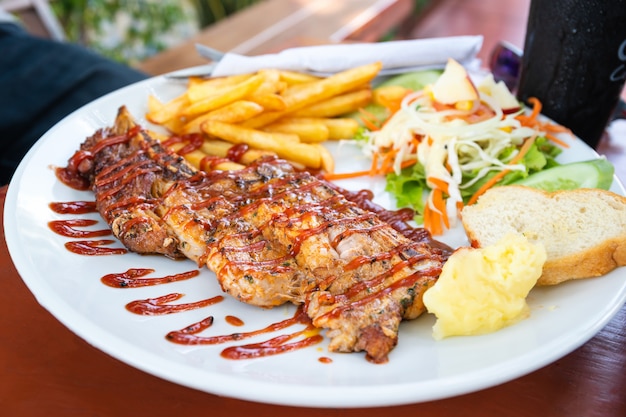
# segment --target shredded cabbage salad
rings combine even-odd
[[[412,207],[416,213],[416,221],[423,224],[434,236],[440,234],[452,225],[463,206],[474,202],[487,189],[495,185],[509,184],[530,174],[559,164],[554,159],[567,144],[553,135],[568,129],[538,120],[542,104],[537,100],[531,100],[534,109],[527,111],[521,104],[516,108],[504,109],[490,87],[496,84],[491,77],[485,88],[477,87],[478,99],[444,105],[434,99],[431,86],[404,95],[390,112],[390,117],[375,127],[371,117],[363,134],[363,149],[372,160],[372,167],[368,175],[386,175],[386,189],[395,196],[398,207]]]

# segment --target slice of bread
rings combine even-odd
[[[461,213],[462,223],[472,246],[481,247],[494,244],[509,232],[523,233],[531,242],[542,243],[546,249],[547,259],[537,285],[553,285],[569,280],[604,275],[617,267],[626,265],[626,197],[611,192],[598,189],[581,189],[548,193],[540,190],[522,186],[504,186],[492,188],[480,197],[476,204],[464,208]]]

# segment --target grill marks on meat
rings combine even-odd
[[[80,172],[91,180],[100,213],[111,226],[116,236],[130,249],[140,253],[160,253],[172,257],[185,256],[214,271],[223,290],[243,302],[264,307],[271,307],[285,303],[303,304],[314,325],[328,330],[331,351],[366,351],[369,361],[386,362],[389,353],[397,343],[399,325],[402,319],[413,319],[425,311],[421,296],[436,281],[443,263],[441,252],[421,243],[411,241],[372,213],[361,209],[322,180],[305,172],[296,172],[287,162],[276,159],[263,159],[239,171],[216,171],[198,174],[182,158],[167,152],[144,132],[137,131],[128,112],[122,107],[113,129],[101,131],[83,144],[82,150],[94,154],[78,167]],[[92,151],[106,141],[115,142],[96,153]],[[129,138],[118,142],[109,138],[125,135]]]
[[[154,211],[159,202],[153,191],[153,185],[164,180],[173,181],[186,179],[196,173],[188,166],[182,157],[166,152],[144,132],[140,131],[125,110],[120,111],[114,128],[101,130],[81,144],[81,150],[72,157],[68,166],[75,166],[80,173],[88,178],[96,197],[96,207],[103,218],[110,226],[115,236],[129,249],[136,252],[161,254],[173,258],[180,258],[184,257],[179,248],[178,238]]]

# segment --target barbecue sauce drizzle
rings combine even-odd
[[[154,272],[154,269],[140,268],[131,268],[125,272],[108,274],[101,278],[101,282],[109,287],[118,288],[134,288],[158,285],[185,280],[198,276],[201,272],[198,270],[194,270],[173,275],[157,278],[139,278]]]
[[[184,294],[176,293],[172,293],[163,296],[133,301],[126,305],[126,309],[136,314],[149,316],[170,314],[175,313],[193,310],[209,306],[220,302],[225,299],[221,295],[191,303],[187,303],[172,305],[168,305],[167,303],[178,300],[184,296]]]
[[[324,338],[319,334],[319,330],[312,325],[302,306],[300,306],[292,317],[260,329],[248,332],[234,333],[228,335],[212,336],[198,336],[197,334],[207,329],[213,324],[214,318],[210,317],[179,330],[168,333],[166,338],[174,343],[186,345],[214,345],[243,340],[262,334],[274,332],[298,324],[306,325],[305,329],[288,334],[280,335],[263,342],[245,345],[232,346],[222,350],[221,356],[228,359],[247,359],[278,354],[287,352],[307,347],[321,342]],[[299,337],[302,339],[292,342],[288,341]]]
[[[182,143],[185,145],[176,151],[180,155],[184,155],[192,152],[200,148],[204,142],[204,138],[201,134],[195,133],[180,135],[175,135],[171,136],[162,143],[164,147],[169,147],[177,143]]]
[[[60,220],[50,221],[48,224],[53,231],[61,236],[73,238],[83,238],[103,236],[107,236],[112,234],[110,229],[97,230],[93,231],[80,230],[75,227],[83,227],[95,225],[99,221],[90,219],[74,219],[70,220]]]
[[[96,256],[120,254],[124,254],[128,252],[128,250],[124,248],[106,248],[102,246],[114,244],[117,240],[103,239],[101,240],[87,240],[67,242],[65,244],[66,249],[73,253],[90,256]]]
[[[341,218],[323,222],[317,227],[301,230],[289,252],[289,258],[298,255],[302,242],[334,225],[344,222],[366,223],[377,216],[414,242],[432,246],[445,261],[453,249],[433,239],[425,229],[412,227],[408,223],[415,213],[409,209],[389,211],[372,202],[373,194],[368,190],[351,192],[303,172],[269,182],[250,194],[235,199],[237,209],[228,217],[234,218],[246,215],[265,203],[272,204],[289,194],[296,194],[297,201],[305,201],[306,193],[317,187],[327,187],[338,193],[326,199],[293,206],[283,213],[273,216],[271,220],[256,231],[257,235],[272,222],[301,220],[310,213],[321,214],[331,209],[348,212],[355,205],[366,212],[356,216]],[[168,333],[167,339],[175,343],[190,344],[213,344],[239,340],[259,334],[282,329],[297,323],[307,324],[305,329],[291,334],[279,336],[262,343],[231,347],[222,351],[222,356],[233,359],[249,358],[285,352],[319,343],[323,339],[304,311],[304,306],[299,306],[294,317],[259,330],[222,336],[201,337],[196,334],[212,326],[212,316],[181,330]],[[343,294],[331,296],[338,305],[325,316],[337,316],[347,309],[359,306],[402,287],[411,287],[421,278],[427,276],[437,277],[439,268],[416,272],[356,301],[350,299],[367,288],[374,288],[396,272],[423,259],[425,255],[419,254],[400,262],[384,273],[354,285]],[[102,198],[113,196],[137,176],[159,171],[159,166],[152,166],[149,160],[137,160],[138,151],[104,169],[96,179],[95,187],[114,184],[104,192]],[[69,161],[67,168],[56,168],[56,175],[64,184],[79,190],[87,189],[88,185],[78,173],[78,168],[105,147],[123,143],[139,133],[139,126],[124,134],[102,139],[88,151],[78,150]],[[125,307],[136,314],[151,315],[167,314],[209,306],[223,300],[222,295],[196,302],[173,305],[166,304],[180,299],[183,294],[173,293],[161,297],[133,301]],[[189,279],[200,272],[196,271],[160,278],[144,279],[138,278],[154,271],[146,269],[131,269],[121,274],[110,274],[102,277],[103,284],[120,288],[131,288]],[[50,222],[51,229],[64,236],[71,237],[101,236],[110,231],[80,231],[73,228],[96,224],[88,219]],[[140,206],[150,209],[163,199],[165,195],[156,201],[140,197],[123,199],[108,207],[103,215],[109,224],[118,211]],[[124,249],[115,248],[101,251],[100,246],[114,241],[112,240],[68,242],[67,249],[84,254],[125,253]],[[359,256],[346,265],[346,270],[354,269],[369,262],[393,258],[411,245],[406,245],[372,257]],[[81,213],[95,211],[95,204],[73,203],[51,203],[50,207],[58,213]],[[164,147],[179,142],[187,142],[178,152],[184,154],[199,148],[202,143],[200,135],[174,137],[164,142]],[[235,181],[235,175],[227,171],[210,171],[205,175],[196,175],[182,182],[193,189],[197,180],[201,183],[230,176]],[[385,225],[373,224],[362,228],[344,231],[332,241],[333,247],[353,233],[371,233]],[[232,251],[253,251],[262,249],[264,242],[256,242],[244,247],[224,247]],[[241,146],[232,148],[226,159],[238,161],[248,148]],[[220,200],[223,196],[214,196],[205,201],[194,203],[194,209],[206,207]],[[276,271],[284,267],[285,257],[263,262],[263,267],[273,264]],[[211,169],[223,160],[202,160],[201,169]],[[305,179],[310,181],[296,188],[283,186]],[[125,222],[124,229],[129,229],[143,219]],[[253,170],[259,165],[257,161],[244,169]],[[303,337],[300,341],[288,343],[292,338]],[[243,262],[248,268],[256,265]]]
[[[110,229],[105,229],[92,231],[80,230],[76,227],[86,227],[94,225],[99,221],[88,219],[70,219],[68,220],[55,220],[48,223],[49,228],[54,232],[62,236],[72,238],[88,238],[106,236],[110,236],[112,233]],[[102,239],[100,240],[82,240],[66,242],[64,245],[68,251],[81,255],[94,256],[124,254],[129,251],[124,248],[114,248],[102,247],[116,243],[116,241],[111,239]],[[95,210],[95,203],[79,201],[62,203],[58,202],[50,203],[49,207],[54,211],[61,214],[78,214],[89,213]]]
[[[80,214],[93,213],[97,212],[96,207],[95,201],[73,201],[71,202],[53,202],[49,204],[50,209],[55,212],[61,214]]]

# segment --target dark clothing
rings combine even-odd
[[[0,23],[0,184],[7,184],[21,160],[34,143],[48,130],[66,115],[97,98],[126,85],[145,79],[146,75],[122,64],[111,61],[93,52],[74,44],[57,42],[31,36],[21,26],[11,23]]]

